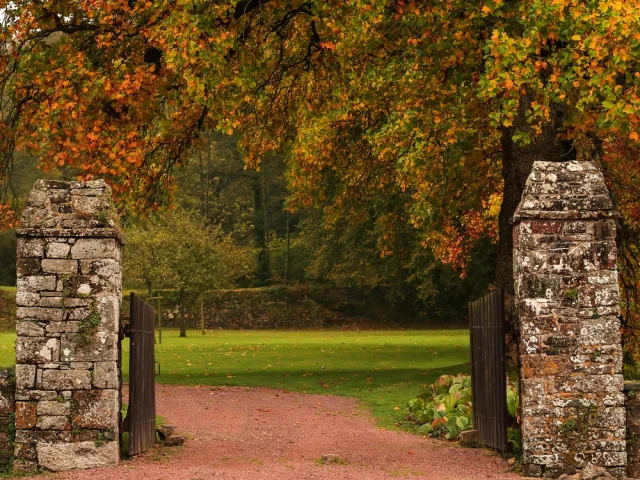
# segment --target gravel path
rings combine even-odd
[[[166,457],[156,448],[113,469],[69,472],[46,477],[57,479],[89,480],[163,479],[169,480],[230,479],[359,479],[420,478],[438,480],[516,479],[521,477],[509,472],[505,461],[482,450],[462,449],[444,442],[400,432],[383,430],[377,427],[368,413],[359,406],[357,400],[343,397],[310,395],[260,388],[224,387],[193,387],[157,385],[157,411],[171,424],[177,426],[177,433],[187,434],[188,440],[185,447],[172,450]],[[320,465],[317,460],[324,454],[335,454],[346,461],[347,465]]]

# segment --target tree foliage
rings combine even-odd
[[[218,226],[203,225],[201,217],[177,208],[147,219],[141,224],[132,226],[127,232],[125,239],[124,261],[125,281],[128,286],[145,288],[150,296],[161,289],[171,289],[178,292],[184,327],[184,305],[187,293],[201,294],[214,289],[232,287],[238,279],[251,274],[255,268],[254,255],[250,248],[239,246]]]
[[[192,0],[6,1],[0,58],[2,97],[2,148],[6,174],[14,144],[38,153],[45,168],[70,165],[82,176],[103,176],[113,184],[122,205],[139,209],[165,202],[172,191],[174,169],[205,130],[240,134],[247,164],[258,169],[265,155],[276,150],[286,154],[291,195],[290,209],[311,206],[323,209],[329,222],[349,222],[367,214],[372,197],[402,198],[402,216],[377,219],[389,229],[378,244],[380,256],[393,254],[400,222],[417,230],[421,242],[441,260],[462,268],[479,238],[500,237],[502,265],[496,279],[510,285],[510,220],[532,161],[593,158],[601,161],[631,240],[637,236],[639,223],[637,154],[640,130],[640,21],[638,0],[433,0],[327,0],[219,0],[211,3]],[[638,249],[632,242],[624,251],[631,266]],[[628,285],[638,280],[626,269]]]

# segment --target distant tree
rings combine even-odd
[[[202,135],[202,142],[193,147],[185,164],[176,170],[178,188],[175,193],[175,201],[187,210],[200,213],[206,224],[219,224],[225,232],[233,232],[234,239],[243,244],[254,246],[257,258],[252,284],[265,285],[272,281],[272,272],[270,262],[272,238],[287,235],[287,215],[283,207],[288,193],[284,162],[282,156],[270,155],[265,158],[259,170],[246,169],[244,160],[237,147],[238,137],[208,132]]]
[[[171,273],[166,250],[169,232],[165,227],[164,219],[152,217],[143,222],[132,226],[126,233],[126,244],[124,248],[123,267],[126,276],[125,281],[128,286],[145,288],[149,297],[153,297],[158,289],[171,287]]]
[[[188,292],[199,294],[214,289],[231,287],[238,278],[251,274],[255,268],[254,254],[252,249],[237,245],[230,234],[224,232],[219,225],[205,225],[200,216],[180,209],[162,213],[156,218],[130,230],[127,237],[130,241],[125,250],[125,281],[129,274],[134,285],[137,281],[146,287],[150,295],[160,287],[174,289],[178,294],[180,329],[180,336],[186,336],[186,322],[185,307]]]

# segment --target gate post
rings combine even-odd
[[[119,391],[117,353],[121,296],[121,242],[111,201],[111,191],[104,181],[68,182],[38,180],[32,189],[17,234],[17,265],[16,420],[15,471],[29,471],[38,468],[56,471],[72,469],[115,466],[119,459],[118,431]]]
[[[589,463],[606,468],[619,479],[624,476],[626,462],[625,423],[618,288],[615,211],[602,174],[595,162],[535,162],[514,218],[514,266],[515,296],[519,317],[520,341],[520,374],[524,473],[530,476],[556,478],[568,467],[583,468]]]

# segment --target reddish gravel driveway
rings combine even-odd
[[[509,473],[505,462],[483,450],[462,449],[442,442],[409,434],[378,429],[368,413],[359,407],[357,400],[343,397],[308,395],[261,388],[223,387],[194,387],[157,385],[157,412],[189,438],[185,447],[175,450],[168,456],[162,456],[161,451],[154,450],[134,460],[124,462],[117,468],[59,474],[47,478],[84,480],[137,479],[195,480],[202,479],[359,479],[420,478],[438,480],[518,479],[517,475]],[[316,461],[324,454],[336,454],[346,461],[348,465],[321,465]]]

